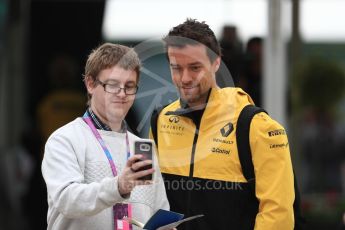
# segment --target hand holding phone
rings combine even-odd
[[[152,167],[152,160],[143,160],[143,155],[141,154],[139,155],[134,155],[128,158],[126,165],[124,169],[120,174],[118,178],[118,185],[119,193],[124,197],[128,196],[130,192],[134,189],[135,186],[142,185],[147,185],[152,184],[152,180],[148,178],[152,178],[152,174],[154,173],[154,169]],[[142,169],[146,167],[149,168],[150,169],[144,170]],[[149,175],[149,177],[145,176]],[[145,177],[142,179],[140,178]]]

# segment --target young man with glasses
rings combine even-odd
[[[133,49],[119,45],[106,43],[94,50],[89,56],[85,68],[85,83],[88,94],[88,108],[82,118],[80,117],[60,128],[51,135],[46,144],[44,158],[42,164],[42,173],[47,186],[49,210],[47,219],[48,223],[48,229],[109,229],[137,229],[121,219],[126,216],[145,223],[157,209],[169,209],[163,182],[156,159],[139,161],[142,156],[133,154],[132,143],[140,138],[127,131],[124,119],[134,100],[138,88],[140,61]],[[155,181],[145,181],[138,179],[149,174],[154,174]],[[140,171],[136,170],[153,163],[154,167],[150,169]]]

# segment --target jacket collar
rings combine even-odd
[[[112,131],[112,130],[108,125],[104,124],[92,110],[91,107],[88,107],[87,111],[86,111],[91,118],[91,120],[96,128],[97,129],[108,131]],[[121,125],[120,133],[125,133],[127,130],[127,125],[125,121],[123,121]]]

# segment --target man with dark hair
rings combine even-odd
[[[219,45],[213,31],[203,22],[189,19],[183,23],[173,28],[164,39],[173,81],[180,95],[180,99],[164,107],[154,111],[151,121],[151,137],[155,140],[158,152],[160,166],[165,182],[169,202],[171,206],[171,210],[183,213],[187,216],[198,214],[205,214],[203,218],[185,223],[178,229],[199,230],[209,229],[226,230],[232,229],[239,230],[247,230],[252,229],[261,230],[294,229],[294,215],[293,211],[294,195],[294,180],[287,136],[283,127],[263,112],[259,112],[254,116],[248,129],[248,148],[250,147],[255,176],[249,179],[244,175],[240,160],[241,156],[238,151],[239,143],[237,137],[239,117],[243,109],[254,104],[249,95],[239,88],[219,88],[216,83],[215,76],[221,62],[221,53]]]

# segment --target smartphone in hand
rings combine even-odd
[[[152,153],[153,155],[153,145],[151,140],[147,139],[139,139],[141,140],[136,140],[134,143],[134,154],[140,154],[144,157],[141,158],[141,160],[153,160]],[[151,174],[140,178],[138,179],[142,180],[152,180],[152,174]],[[152,168],[152,164],[140,168],[136,171],[138,171],[146,170]]]

